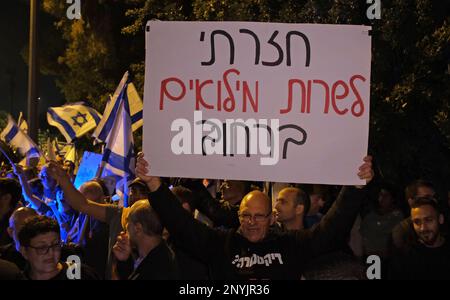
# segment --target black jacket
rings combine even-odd
[[[210,265],[212,279],[300,279],[305,263],[311,258],[335,250],[346,238],[351,229],[365,194],[365,190],[360,190],[353,188],[343,188],[337,200],[318,226],[308,230],[294,231],[283,233],[270,231],[262,242],[255,243],[249,242],[235,230],[221,231],[210,228],[194,219],[188,212],[184,210],[169,189],[164,184],[156,191],[149,194],[151,204],[174,239],[195,257]]]
[[[163,240],[158,246],[151,250],[134,271],[129,275],[128,280],[170,280],[179,279],[179,273],[177,263],[173,252],[167,245]]]

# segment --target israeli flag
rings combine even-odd
[[[82,136],[96,127],[100,122],[102,116],[94,109],[86,105],[82,102],[67,104],[60,107],[49,107],[47,114],[47,119],[49,124],[58,128],[62,134],[66,139],[68,143],[71,143],[74,139]]]
[[[123,76],[113,95],[107,104],[100,122],[93,134],[97,142],[106,142],[107,137],[113,126],[115,118],[118,112],[120,104],[119,96],[125,87],[125,91],[128,101],[132,127],[132,133],[143,125],[143,103],[133,83],[127,83],[128,79],[128,71]]]
[[[41,155],[40,151],[38,147],[28,135],[21,130],[12,117],[8,114],[8,121],[7,125],[4,129],[0,134],[0,138],[8,144],[19,151],[23,156],[26,156],[28,164],[30,158],[39,158]]]
[[[116,191],[117,193],[123,201],[124,206],[127,207],[128,203],[128,186],[135,177],[135,161],[134,144],[132,132],[132,123],[130,113],[130,108],[127,90],[127,84],[125,84],[117,99],[118,107],[116,117],[113,121],[112,129],[106,139],[106,145],[102,159],[102,164],[104,167],[102,176],[116,176]]]

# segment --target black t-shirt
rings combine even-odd
[[[408,280],[416,279],[450,279],[450,242],[448,240],[440,247],[434,248],[430,248],[420,244],[413,246],[405,253],[400,254],[391,258],[389,269],[389,279],[410,279]]]
[[[307,230],[295,231],[282,233],[270,230],[262,241],[253,243],[234,230],[222,231],[212,229],[197,221],[185,210],[181,206],[179,202],[165,185],[161,185],[159,189],[149,194],[149,201],[176,243],[183,246],[184,250],[195,258],[209,265],[212,279],[300,279],[305,264],[308,259],[336,250],[348,236],[360,207],[366,195],[366,191],[353,188],[344,188],[332,207],[319,225]]]

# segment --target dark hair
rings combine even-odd
[[[143,194],[147,194],[150,192],[147,185],[146,184],[142,179],[138,178],[134,179],[129,185],[129,188],[133,187],[139,189],[139,191]]]
[[[11,201],[10,206],[11,208],[15,208],[21,197],[21,186],[17,180],[9,178],[0,178],[0,195],[10,194],[11,196]]]
[[[188,204],[192,211],[193,210],[195,209],[194,205],[195,207],[194,195],[191,190],[186,188],[182,186],[177,186],[172,189],[172,193],[174,194],[181,204],[185,203],[189,203]]]
[[[295,193],[295,197],[294,200],[296,205],[303,205],[304,207],[304,215],[306,216],[309,211],[311,204],[310,198],[308,194],[306,192],[299,188],[292,188]]]
[[[411,205],[411,209],[418,208],[422,206],[428,205],[433,207],[439,215],[441,213],[441,209],[439,206],[438,202],[435,198],[430,196],[425,196],[427,197],[415,197],[412,202]]]
[[[388,182],[381,182],[379,186],[379,192],[382,190],[389,192],[394,199],[398,198],[398,191],[394,185],[392,183]]]
[[[39,235],[51,232],[56,232],[60,237],[60,229],[57,221],[53,219],[46,216],[35,216],[37,217],[32,217],[27,220],[22,228],[19,232],[18,236],[19,240],[21,246],[25,246],[26,247],[30,245],[30,240]]]
[[[406,200],[415,198],[417,195],[418,190],[420,187],[424,187],[432,189],[434,192],[435,190],[434,186],[430,181],[422,180],[424,179],[419,179],[414,181],[407,186],[405,190],[405,196]]]

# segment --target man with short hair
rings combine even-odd
[[[129,187],[129,191],[128,206],[131,207],[136,201],[147,199],[148,195],[148,189],[145,183],[141,179],[137,178],[130,183]]]
[[[444,222],[444,217],[439,208],[436,199],[429,197],[416,197],[411,203],[411,217],[412,225],[415,235],[414,241],[407,250],[397,254],[391,258],[391,263],[389,269],[389,278],[394,279],[450,279],[450,242],[442,235],[441,228]]]
[[[412,229],[411,217],[408,217],[395,226],[392,231],[391,247],[390,252],[393,253],[399,251],[405,251],[414,242],[415,236],[414,232]],[[435,193],[434,187],[432,183],[428,181],[419,179],[414,181],[406,187],[405,192],[405,196],[409,209],[413,202],[416,197],[434,197]],[[407,216],[410,212],[408,209]]]
[[[304,228],[304,217],[307,213],[309,209],[310,205],[310,199],[307,193],[299,188],[292,187],[288,187],[281,190],[278,195],[275,201],[275,212],[277,220],[282,225],[283,229],[288,230],[299,230]]]
[[[108,253],[108,242],[109,226],[104,222],[102,222],[83,213],[79,213],[77,218],[70,224],[70,229],[67,242],[72,242],[80,246],[84,249],[84,255],[85,263],[95,269],[97,273],[103,277],[106,268]],[[100,183],[94,179],[86,182],[80,186],[80,192],[88,199],[99,204],[105,204],[105,198],[104,189]]]
[[[139,200],[133,204],[128,215],[126,230],[119,235],[116,243],[113,248],[113,253],[118,260],[124,262],[130,259],[132,254],[132,250],[135,249],[137,254],[134,260],[134,270],[128,277],[129,280],[159,280],[178,279],[178,269],[174,254],[167,245],[162,237],[163,226],[161,224],[158,216],[147,200]]]
[[[30,218],[38,215],[36,211],[30,208],[26,207],[20,207],[13,212],[9,220],[8,234],[13,240],[13,242],[7,245],[0,247],[0,258],[11,262],[17,265],[20,270],[24,270],[26,264],[26,260],[24,259],[20,252],[20,245],[18,237],[18,234],[25,223],[26,220]]]

